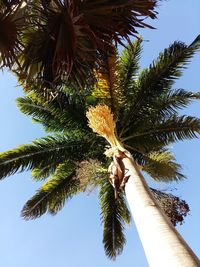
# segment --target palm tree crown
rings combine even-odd
[[[97,68],[106,50],[112,53],[116,43],[123,43],[123,39],[129,40],[129,36],[137,34],[137,28],[152,27],[144,23],[144,17],[156,18],[156,13],[155,8],[158,0],[122,0],[118,1],[106,0],[47,0],[37,1],[33,0],[29,1],[17,0],[11,1],[5,0],[0,2],[0,30],[1,34],[0,47],[0,66],[5,66],[10,68],[22,82],[29,84],[38,80],[38,85],[51,88],[52,84],[59,86],[68,78],[72,81],[80,86],[84,86],[89,75],[92,76],[94,68]]]
[[[130,223],[130,214],[125,201],[124,192],[120,192],[116,200],[113,188],[109,182],[107,169],[111,160],[104,155],[105,149],[108,145],[104,139],[94,134],[88,126],[85,114],[89,106],[102,102],[110,106],[116,122],[117,134],[124,147],[130,151],[137,164],[155,180],[169,182],[173,180],[179,180],[184,178],[181,168],[169,150],[168,145],[179,140],[190,139],[198,136],[200,132],[200,119],[189,116],[179,116],[178,111],[186,106],[193,100],[200,98],[200,94],[180,89],[172,89],[173,82],[181,76],[183,70],[192,56],[200,47],[199,36],[192,44],[188,46],[181,42],[175,42],[162,52],[157,59],[146,69],[139,71],[139,62],[141,51],[141,40],[137,40],[126,48],[120,56],[108,53],[106,62],[96,74],[97,81],[94,87],[75,95],[73,86],[63,86],[61,90],[56,92],[47,91],[45,96],[33,86],[31,91],[26,96],[17,100],[18,106],[23,113],[31,116],[33,120],[42,124],[47,132],[51,132],[54,134],[36,140],[29,144],[23,145],[0,154],[0,179],[20,171],[31,170],[35,181],[48,179],[30,200],[25,204],[21,215],[26,219],[33,219],[39,217],[47,212],[55,214],[62,208],[68,199],[81,192],[99,187],[99,197],[104,231],[103,236],[103,241],[106,253],[109,257],[114,258],[122,251],[125,241],[125,237],[123,231],[125,223]],[[165,209],[167,201],[175,199],[152,188],[154,195],[160,202],[174,224],[183,219],[179,214],[185,215],[184,211],[178,203],[175,209],[181,213],[168,214],[170,210]],[[182,201],[183,206],[188,210],[187,205]]]

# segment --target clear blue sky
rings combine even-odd
[[[113,266],[118,267],[148,267],[147,263],[133,223],[127,231],[127,244],[122,255],[114,262],[107,259],[102,246],[102,232],[97,197],[95,192],[88,196],[81,195],[70,201],[60,213],[56,216],[45,215],[41,218],[34,221],[24,221],[20,216],[20,211],[24,203],[32,196],[39,185],[32,183],[30,173],[22,173],[10,177],[0,183],[0,267],[53,267],[57,266],[88,267],[109,267]],[[161,50],[177,39],[189,44],[200,32],[200,18],[199,14],[200,6],[200,0],[185,1],[181,0],[170,0],[161,2],[159,9],[158,21],[150,22],[158,29],[154,30],[141,30],[142,36],[150,42],[144,42],[144,51],[141,63],[142,67],[148,66],[152,59],[156,57]],[[188,201],[191,209],[191,215],[186,218],[185,224],[178,229],[194,251],[200,257],[199,234],[200,211],[199,207],[200,199],[199,189],[200,185],[200,161],[199,157],[200,141],[194,140],[174,145],[172,149],[178,160],[183,166],[188,179],[180,184],[173,184],[169,187],[177,189],[174,193]],[[0,73],[0,151],[4,151],[17,145],[29,142],[37,137],[45,135],[39,125],[33,124],[30,119],[19,113],[15,104],[15,98],[22,95],[22,93],[15,80],[9,73]],[[176,83],[175,88],[183,88],[195,91],[200,91],[200,53],[197,53],[181,79]],[[200,117],[199,103],[195,103],[188,109],[188,113]],[[164,189],[170,186],[161,184],[156,186]]]

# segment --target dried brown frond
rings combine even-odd
[[[13,64],[19,63],[18,62],[17,56],[23,47],[20,36],[25,25],[24,12],[24,11],[20,6],[20,5],[15,8],[11,9],[7,9],[6,6],[2,5],[0,9],[0,67],[7,67],[12,68]]]
[[[99,66],[107,53],[113,54],[117,43],[122,43],[126,40],[129,40],[129,36],[137,34],[136,28],[151,27],[143,22],[146,17],[155,18],[156,14],[155,9],[157,0],[120,0],[116,1],[104,0],[93,1],[83,0],[44,0],[42,1],[31,1],[27,3],[28,14],[31,14],[27,24],[28,26],[23,35],[23,40],[25,48],[20,56],[21,68],[14,71],[27,83],[36,81],[44,87],[49,87],[53,84],[60,87],[66,79],[75,84],[77,88],[82,89],[87,85],[91,84],[94,80],[93,70]]]
[[[188,214],[190,210],[188,204],[183,200],[178,197],[171,194],[165,193],[159,190],[154,189],[150,188],[152,190],[151,191],[158,202],[160,206],[164,212],[168,217],[173,225],[176,226],[178,223],[182,225],[184,221],[184,219]]]
[[[24,80],[29,83],[36,80],[43,83],[43,87],[50,87],[54,84],[59,86],[68,79],[76,84],[81,83],[85,83],[92,74],[96,63],[98,62],[98,56],[96,52],[96,42],[94,34],[88,26],[78,8],[78,2],[67,0],[62,1],[58,0],[54,0],[50,2],[44,0],[42,4],[39,2],[32,5],[30,4],[28,8],[32,14],[34,19],[30,20],[30,28],[24,33],[25,47],[21,59],[23,81]]]
[[[80,186],[83,191],[87,191],[86,190],[89,192],[93,191],[96,187],[98,183],[97,179],[98,180],[104,171],[106,174],[106,170],[104,170],[101,164],[98,160],[94,159],[90,159],[88,160],[82,161],[78,163],[77,164],[76,173],[76,177],[80,182]]]
[[[156,18],[156,14],[155,9],[157,0],[124,0],[112,1],[108,0],[88,1],[83,0],[80,5],[80,9],[84,15],[84,19],[85,19],[95,35],[99,48],[108,50],[109,46],[112,47],[112,41],[123,44],[124,39],[129,41],[129,35],[137,35],[137,28],[152,27],[148,25],[143,22],[144,18],[149,17],[153,19]]]

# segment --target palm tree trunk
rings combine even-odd
[[[125,187],[125,191],[128,203],[137,228],[148,262],[150,267],[195,267],[200,266],[200,262],[197,257],[191,249],[186,243],[166,216],[162,212],[159,206],[150,191],[145,181],[137,166],[132,159],[124,158],[123,161],[125,168],[129,170],[130,177]]]

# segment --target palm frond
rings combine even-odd
[[[19,98],[17,100],[17,104],[20,109],[23,113],[32,117],[34,121],[43,124],[44,128],[48,131],[60,131],[60,132],[68,130],[70,128],[71,130],[80,128],[82,126],[83,129],[88,129],[86,125],[86,119],[84,115],[85,110],[81,106],[70,101],[66,94],[59,92],[55,97],[55,98],[50,101],[42,101],[42,97],[32,93],[25,97]],[[58,99],[62,94],[62,100]]]
[[[186,67],[188,63],[191,58],[200,47],[200,36],[198,36],[192,44],[188,46],[181,42],[174,42],[169,48],[165,49],[163,53],[160,53],[159,58],[151,64],[149,68],[142,71],[138,78],[134,96],[131,100],[131,108],[129,114],[126,115],[127,120],[126,125],[128,125],[131,120],[139,120],[153,104],[154,99],[164,95],[169,92],[175,80],[182,75],[182,70]]]
[[[135,35],[137,32],[136,28],[152,27],[144,23],[142,17],[156,18],[156,14],[155,9],[157,1],[139,0],[135,1],[123,0],[112,2],[108,0],[102,0],[98,1],[82,1],[80,6],[80,10],[84,13],[85,19],[95,33],[98,41],[102,45],[110,45],[111,35],[113,40],[118,43],[122,43],[123,39],[129,40],[128,35]]]
[[[34,181],[37,181],[44,180],[54,173],[58,165],[58,162],[51,162],[51,163],[45,166],[40,167],[36,167],[31,170],[31,176],[32,176]]]
[[[26,219],[35,219],[41,216],[45,213],[48,212],[54,215],[63,208],[66,201],[71,198],[79,192],[79,180],[75,178],[74,166],[69,166],[69,163],[66,162],[59,165],[56,170],[54,174],[36,193],[25,205],[22,210],[22,216]]]
[[[59,120],[56,120],[54,116],[52,114],[48,107],[43,107],[45,106],[40,105],[30,97],[26,96],[27,97],[22,97],[17,99],[17,105],[22,113],[23,113],[32,117],[34,121],[38,122],[39,123],[44,123],[44,127],[46,127],[46,128],[51,125],[53,126],[55,130],[60,130],[62,131],[64,127],[64,125],[61,125]]]
[[[91,141],[90,137],[83,137],[74,134],[73,136],[67,135],[62,135],[48,136],[43,138],[37,139],[30,144],[20,146],[12,150],[7,151],[3,153],[0,153],[0,175],[1,179],[14,173],[32,169],[37,168],[43,168],[54,163],[54,167],[63,161],[71,159],[73,161],[77,161],[82,160],[90,154],[94,153],[95,150],[89,153],[90,149]]]
[[[116,51],[115,54],[110,55],[106,56],[103,64],[96,73],[96,77],[97,81],[95,84],[94,91],[93,89],[92,95],[96,98],[108,104],[111,108],[112,111],[116,116],[124,101],[122,92],[120,86],[119,65],[118,56]]]
[[[124,196],[121,192],[116,200],[114,192],[112,185],[109,182],[107,178],[103,181],[99,194],[101,209],[101,214],[103,226],[103,242],[106,255],[112,259],[116,259],[117,255],[121,254],[126,241],[123,231],[124,229],[124,223],[130,223],[130,218],[131,220],[130,214],[125,201]]]
[[[137,145],[142,146],[152,147],[150,143],[155,144],[157,141],[157,146],[162,145],[164,146],[170,143],[182,140],[187,139],[197,138],[200,132],[200,119],[190,116],[181,116],[179,117],[175,115],[170,117],[162,122],[162,121],[158,124],[154,124],[153,121],[151,127],[149,124],[147,129],[140,129],[141,133],[136,131],[131,135],[121,140],[125,142],[129,141],[132,146]]]
[[[147,108],[146,107],[146,112],[142,118],[141,119],[143,122],[145,119],[148,125],[149,118],[156,121],[160,120],[175,114],[178,114],[178,110],[186,107],[194,100],[200,99],[200,94],[198,91],[197,93],[184,90],[185,89],[179,89],[177,90],[172,90],[168,93],[160,97],[155,98],[152,102],[152,103],[151,107]]]
[[[30,27],[24,34],[25,48],[21,56],[21,62],[24,78],[29,83],[36,79],[42,81],[44,86],[50,86],[51,83],[62,83],[62,78],[67,79],[72,71],[72,77],[76,76],[81,83],[81,78],[87,80],[86,78],[91,74],[97,60],[96,48],[94,42],[95,42],[92,33],[88,34],[84,24],[83,18],[78,13],[78,9],[75,5],[74,1],[51,1],[50,5],[47,1],[45,6],[37,3],[30,5],[29,10],[35,18],[30,21],[31,23]],[[87,49],[85,49],[85,41],[87,44],[87,37],[88,41]]]
[[[153,94],[160,94],[164,91],[169,90],[174,83],[176,79],[182,75],[182,71],[184,70],[194,54],[200,49],[200,35],[195,40],[192,45],[187,46],[187,45],[181,42],[175,42],[166,49],[159,55],[158,59],[151,64],[148,69],[145,69],[138,78],[138,88],[140,88],[140,94],[143,94],[143,96]]]
[[[180,172],[181,170],[181,165],[177,163],[176,162],[174,157],[170,152],[166,150],[162,150],[162,151],[153,152],[148,155],[144,156],[146,160],[146,162],[144,166],[143,165],[143,170],[148,173],[151,177],[153,179],[156,181],[160,181],[169,182],[176,180],[177,181],[185,178],[185,176]]]
[[[181,89],[177,89],[179,90],[172,90],[168,93],[162,96],[155,97],[152,101],[150,106],[146,105],[145,110],[141,111],[142,115],[139,120],[133,120],[133,125],[130,124],[130,127],[134,127],[134,130],[150,127],[174,115],[178,115],[178,110],[187,107],[191,102],[192,101],[200,99],[200,93],[198,92],[196,93],[188,91]]]
[[[142,44],[142,39],[140,38],[135,41],[124,49],[122,51],[119,62],[120,83],[120,87],[123,92],[123,95],[127,98],[131,98],[134,93],[136,77],[137,77],[139,69],[139,62],[142,49],[141,42]]]
[[[48,87],[52,83],[59,85],[64,81],[68,79],[76,84],[79,90],[84,88],[85,84],[90,84],[94,79],[93,72],[94,68],[98,67],[104,55],[108,51],[112,54],[115,48],[114,43],[123,43],[124,39],[129,40],[129,35],[136,35],[137,31],[136,28],[152,27],[142,21],[147,17],[156,18],[156,14],[155,9],[157,0],[118,1],[117,3],[112,3],[108,0],[98,1],[92,1],[55,0],[51,1],[36,1],[27,4],[28,14],[31,14],[31,19],[28,20],[29,27],[23,32],[23,43],[25,47],[19,57],[21,68],[14,70],[22,80],[28,84],[37,80],[43,83],[43,87]]]
[[[22,49],[23,47],[21,36],[23,30],[25,26],[25,19],[24,8],[22,8],[20,4],[16,2],[14,8],[12,2],[8,3],[9,2],[5,1],[0,5],[0,30],[1,34],[0,43],[0,68],[4,67],[8,67],[11,69],[14,63],[19,65],[19,63],[17,57],[17,56]]]

